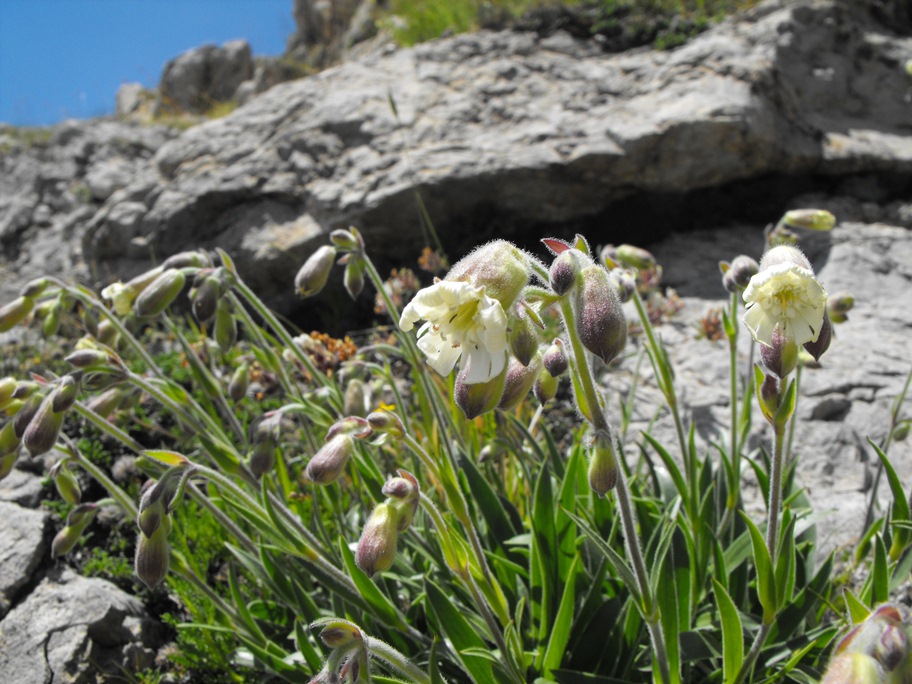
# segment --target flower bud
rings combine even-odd
[[[616,248],[615,253],[617,261],[626,266],[640,270],[650,270],[656,267],[655,257],[647,250],[628,244],[622,244]]]
[[[469,421],[496,408],[504,392],[508,365],[497,375],[486,382],[466,383],[468,368],[461,369],[457,375],[454,387],[454,401]]]
[[[739,255],[729,264],[724,268],[721,263],[719,268],[723,268],[723,285],[728,292],[735,292],[744,289],[749,283],[751,278],[759,272],[759,264],[751,257],[744,255]]]
[[[199,282],[191,293],[191,306],[193,314],[199,323],[206,323],[215,316],[219,300],[225,292],[224,272],[222,268],[217,268],[210,272],[196,276]]]
[[[230,300],[224,297],[218,300],[216,313],[215,326],[215,339],[220,349],[225,352],[232,348],[237,341],[238,333],[237,322],[234,315],[234,307]]]
[[[359,231],[353,227],[347,230],[343,229],[339,229],[333,230],[330,234],[330,241],[340,249],[347,252],[362,252],[365,246],[363,239]]]
[[[553,292],[559,296],[565,295],[573,288],[577,281],[577,277],[581,269],[581,255],[575,253],[575,250],[569,249],[560,253],[552,263],[549,274],[549,283]]]
[[[399,521],[398,528],[399,533],[404,531],[410,526],[419,505],[420,495],[420,487],[415,477],[408,472],[400,469],[397,477],[392,478],[385,483],[381,492],[388,497],[388,502],[396,507]]]
[[[405,431],[404,427],[400,418],[390,411],[381,410],[372,412],[367,417],[367,421],[373,432],[384,434],[389,434],[394,438],[399,439],[404,435]]]
[[[72,471],[68,468],[66,458],[59,461],[50,469],[49,474],[54,481],[57,490],[63,500],[73,505],[78,505],[81,500],[81,492],[78,481]]]
[[[86,407],[104,418],[108,418],[120,405],[124,397],[124,391],[119,387],[112,387],[93,397],[86,405]]]
[[[172,268],[163,272],[140,293],[134,302],[133,309],[138,317],[154,317],[160,315],[177,297],[183,289],[186,282],[186,275],[180,270]]]
[[[569,364],[564,348],[563,341],[559,338],[555,338],[551,345],[545,352],[542,359],[544,369],[552,376],[556,378],[562,375],[567,371]]]
[[[107,368],[115,365],[109,354],[101,349],[79,348],[63,359],[72,366],[79,369],[84,369]]]
[[[912,420],[907,419],[898,423],[893,430],[892,435],[893,440],[897,442],[902,442],[907,438],[912,428]]]
[[[100,343],[106,346],[114,348],[118,342],[119,332],[113,324],[108,320],[106,319],[98,322],[96,338]],[[128,309],[127,313],[131,313],[132,309]]]
[[[323,245],[316,250],[305,262],[296,275],[294,282],[295,290],[300,297],[308,297],[319,293],[326,284],[336,256],[336,248],[329,245]]]
[[[15,438],[21,439],[32,420],[37,413],[43,402],[43,396],[39,393],[35,393],[28,396],[14,417],[12,422],[14,427]]]
[[[761,359],[765,367],[779,378],[783,378],[793,371],[797,364],[798,348],[794,341],[782,334],[780,327],[777,323],[773,331],[770,345],[763,344],[759,345]]]
[[[51,283],[47,278],[41,277],[30,281],[24,286],[20,292],[20,296],[28,298],[35,298],[41,295]]]
[[[829,298],[827,302],[827,311],[832,323],[842,323],[848,320],[848,312],[854,307],[855,299],[850,293],[840,293]]]
[[[148,537],[142,533],[138,536],[136,553],[134,566],[136,575],[144,582],[149,589],[153,589],[165,579],[169,567],[170,553],[167,538],[171,522],[166,518],[164,523],[158,526],[152,535]]]
[[[34,307],[34,300],[30,297],[21,296],[0,308],[0,333],[9,331],[27,317]]]
[[[365,284],[364,269],[364,264],[362,259],[358,258],[353,260],[346,264],[343,274],[343,284],[346,290],[352,299],[356,299],[363,289]]]
[[[362,439],[370,436],[372,429],[367,420],[358,416],[347,416],[335,422],[326,433],[326,442],[340,434],[346,434],[356,438]]]
[[[825,311],[822,325],[820,331],[816,340],[806,342],[803,346],[806,351],[814,358],[815,362],[819,362],[820,357],[826,352],[830,345],[832,338],[832,325],[826,312]],[[761,345],[762,350],[765,345]]]
[[[66,525],[55,537],[52,543],[52,557],[57,557],[68,554],[78,541],[80,537],[97,513],[98,505],[94,503],[79,504],[71,510],[67,518]]]
[[[834,228],[836,221],[835,217],[830,211],[815,209],[800,209],[788,211],[781,219],[779,223],[792,228],[800,228],[818,231],[829,231]]]
[[[813,272],[812,266],[804,254],[796,247],[789,245],[778,245],[766,251],[762,257],[759,266],[760,271],[768,270],[774,266],[784,264],[797,266]]]
[[[537,357],[525,366],[515,358],[511,357],[508,364],[503,393],[497,405],[497,410],[508,411],[516,407],[529,392],[537,377],[540,369],[540,357]]]
[[[398,536],[398,516],[394,506],[387,503],[380,503],[372,512],[364,528],[356,549],[355,558],[357,565],[369,576],[388,570],[392,565],[395,555]]]
[[[169,256],[162,264],[162,269],[206,268],[211,267],[211,261],[206,253],[199,251],[185,251]]]
[[[7,376],[7,377],[0,379],[0,407],[5,408],[13,399],[13,394],[17,386],[17,381],[15,378]]]
[[[249,460],[249,467],[252,474],[258,479],[262,477],[273,470],[276,462],[276,456],[275,454],[277,446],[273,440],[265,440],[254,445]]]
[[[575,302],[575,315],[578,335],[586,349],[603,360],[607,364],[619,353],[626,343],[627,331],[627,324],[616,289],[612,285],[606,269],[593,264],[580,272],[580,285],[577,291]]]
[[[44,398],[25,430],[22,437],[23,444],[33,458],[51,450],[56,443],[65,415],[64,411],[57,412],[53,411],[53,392]]]
[[[537,351],[539,342],[538,334],[529,316],[522,306],[516,305],[514,309],[514,314],[511,318],[508,330],[508,343],[513,356],[524,366],[528,365]]]
[[[354,452],[354,441],[350,434],[341,433],[335,435],[326,442],[313,457],[308,464],[305,473],[308,480],[317,484],[325,485],[337,481]]]
[[[364,382],[357,378],[353,378],[346,384],[343,405],[343,414],[350,416],[357,416],[362,417],[366,415],[368,410],[368,391]]]
[[[50,392],[51,402],[51,407],[54,412],[62,412],[70,409],[73,405],[78,397],[80,390],[80,384],[73,375],[65,375],[60,380],[55,388]]]
[[[58,333],[61,321],[61,314],[62,308],[58,299],[53,302],[51,302],[41,323],[41,327],[42,333],[45,338],[50,338]]]
[[[249,384],[249,364],[243,361],[233,372],[228,385],[228,395],[235,402],[239,401],[245,397]]]
[[[617,459],[609,436],[599,433],[590,451],[589,460],[588,476],[590,487],[599,497],[604,497],[616,486],[619,472]]]
[[[635,273],[627,269],[614,268],[609,273],[612,282],[617,290],[619,298],[622,303],[628,302],[634,295],[637,291],[637,285]]]
[[[504,240],[495,240],[479,247],[455,264],[447,274],[446,281],[467,281],[478,287],[483,287],[486,295],[499,301],[504,310],[508,310],[529,281],[530,269],[527,255],[513,244]]]
[[[321,639],[328,648],[343,648],[355,644],[360,644],[363,640],[360,630],[352,623],[344,620],[334,619],[321,624],[323,627],[319,635]]]
[[[533,391],[536,397],[541,404],[545,404],[555,396],[559,382],[558,378],[554,377],[550,373],[543,369],[539,374],[533,387]]]
[[[772,374],[765,374],[762,382],[757,388],[759,404],[764,417],[771,423],[775,422],[775,418],[778,411],[780,398],[780,383],[778,378]]]

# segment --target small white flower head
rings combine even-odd
[[[801,252],[794,247],[782,245],[770,249],[761,260],[759,272],[752,277],[742,296],[747,306],[743,319],[754,338],[763,345],[772,346],[774,330],[778,323],[782,335],[798,345],[817,340],[821,330],[826,307],[827,295],[823,287],[817,281],[810,264]]]
[[[465,371],[463,381],[467,384],[486,382],[497,376],[505,369],[508,353],[508,320],[506,312],[529,281],[528,257],[512,244],[504,241],[494,241],[479,248],[453,266],[446,279],[420,291],[404,309],[399,324],[403,331],[410,331],[419,320],[427,321],[418,331],[418,346],[427,357],[429,365],[441,375],[448,375],[458,363],[460,369]]]

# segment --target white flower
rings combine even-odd
[[[427,322],[418,330],[418,346],[427,357],[429,365],[441,375],[449,375],[458,361],[461,369],[467,368],[465,382],[471,384],[488,381],[501,373],[505,367],[507,356],[507,317],[500,302],[486,295],[484,288],[464,281],[459,282],[444,280],[420,291],[404,310],[399,325],[403,331],[410,331],[421,318]]]
[[[762,270],[752,277],[743,294],[747,308],[743,318],[753,337],[761,343],[771,347],[773,331],[778,323],[782,335],[799,345],[817,340],[823,323],[827,297],[825,290],[818,282],[811,270],[793,263],[777,263]]]
[[[125,315],[131,312],[135,294],[132,288],[118,281],[108,286],[102,290],[101,295],[104,300],[112,302],[115,312],[119,315]]]

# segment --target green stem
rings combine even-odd
[[[632,502],[623,466],[618,468],[618,476],[615,490],[623,528],[626,548],[644,605],[640,607],[643,612],[653,645],[653,654],[658,662],[662,680],[666,684],[679,681],[679,675],[672,681],[662,629],[657,618],[658,607],[650,589],[649,579],[637,530],[636,513]],[[560,300],[560,306],[575,363],[573,364],[586,400],[591,408],[593,427],[608,436],[609,444],[612,440],[610,427],[605,417],[600,398],[596,388],[588,356],[576,329],[572,305],[567,297]],[[624,458],[623,450],[619,449],[618,458]]]
[[[103,470],[83,456],[76,446],[69,439],[65,439],[69,456],[97,481],[122,508],[131,521],[136,519],[138,512],[136,506],[130,497],[115,483],[111,480]]]
[[[431,684],[431,677],[402,654],[388,644],[378,639],[363,634],[364,645],[371,654],[387,663],[407,677],[416,684]]]
[[[732,521],[740,498],[740,476],[741,468],[740,464],[739,423],[739,404],[737,350],[738,334],[737,315],[740,290],[732,293],[729,318],[733,326],[733,334],[727,337],[729,342],[730,410],[730,447],[729,458],[731,475],[724,513],[719,525],[717,533],[720,538],[724,535]]]

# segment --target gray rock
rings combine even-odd
[[[143,103],[143,95],[145,88],[139,83],[132,82],[122,84],[118,89],[115,100],[115,113],[117,117],[125,117],[134,113],[140,109]]]
[[[835,338],[818,367],[806,367],[802,372],[794,446],[799,486],[804,487],[813,507],[813,515],[824,550],[852,543],[860,534],[878,458],[866,439],[881,443],[888,431],[890,409],[912,367],[908,340],[912,322],[907,301],[912,279],[912,231],[888,225],[844,222],[830,234],[802,234],[821,282],[831,295],[849,291],[857,299],[848,321],[835,327]],[[698,444],[703,453],[712,452],[712,443],[728,444],[730,426],[728,344],[696,339],[696,326],[707,311],[727,305],[717,263],[743,253],[759,258],[763,248],[762,226],[722,226],[686,235],[676,235],[656,245],[653,251],[665,270],[666,281],[682,293],[686,307],[670,322],[657,328],[675,366],[685,421],[697,425]],[[629,439],[639,441],[641,430],[647,429],[674,454],[679,454],[676,434],[647,360],[642,363]],[[603,376],[611,407],[617,405],[616,392],[623,397],[629,389],[640,343],[634,342],[619,369]],[[912,443],[894,442],[888,454],[907,489],[911,486],[905,475],[912,471]],[[752,445],[769,444],[772,434],[754,406]],[[738,358],[742,374],[750,360],[758,361],[756,350],[751,351],[750,336],[742,326]],[[743,474],[757,523],[762,522],[763,506],[749,469]],[[818,197],[818,206],[835,211],[852,203]],[[885,482],[880,483],[878,503],[882,511],[892,499]],[[902,415],[909,415],[909,398]],[[629,460],[636,450],[628,449]]]
[[[252,77],[254,68],[250,46],[245,40],[235,40],[220,46],[207,45],[189,50],[166,64],[159,86],[159,99],[163,108],[182,113],[204,113],[217,103],[231,100],[240,85]]]
[[[0,574],[0,618],[6,615],[25,586],[31,581],[36,570],[49,554],[49,514],[39,511],[26,509],[12,503],[0,501],[0,566],[3,570]],[[26,679],[12,681],[31,681]]]
[[[764,3],[740,21],[722,24],[675,51],[602,55],[595,44],[560,35],[542,39],[527,33],[481,33],[451,38],[342,65],[309,78],[275,86],[225,118],[192,128],[160,149],[153,160],[160,178],[143,177],[126,189],[148,208],[137,227],[144,244],[159,254],[199,245],[237,248],[236,236],[266,225],[283,225],[304,215],[323,232],[353,224],[362,228],[375,259],[401,264],[403,254],[418,253],[423,240],[413,195],[417,189],[447,247],[458,254],[489,231],[522,237],[531,225],[550,230],[592,222],[606,225],[617,202],[636,195],[682,197],[705,189],[768,176],[912,173],[912,128],[900,56],[912,50],[912,41],[879,28],[858,7],[840,2]],[[85,253],[100,261],[119,259],[138,230],[98,216],[85,236]],[[241,273],[282,272],[285,284],[314,244],[302,244],[299,249],[265,261],[243,249],[237,256]],[[680,226],[688,211],[671,218]]]
[[[132,668],[138,651],[135,644],[148,637],[148,627],[136,619],[142,615],[142,605],[136,600],[104,580],[80,577],[67,569],[50,575],[21,603],[12,610],[0,623],[0,675],[4,681],[36,683],[67,682],[83,684],[99,681],[102,674],[115,675],[137,671]]]
[[[6,478],[0,480],[0,502],[10,502],[28,508],[37,508],[40,502],[43,489],[42,477],[25,471],[15,467]]]

